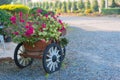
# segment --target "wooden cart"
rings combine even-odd
[[[25,43],[19,43],[15,49],[14,56],[14,60],[16,65],[20,68],[24,68],[32,64],[33,60],[33,58],[42,59],[43,69],[44,67],[45,72],[50,73],[52,73],[59,70],[61,66],[61,64],[65,56],[66,49],[64,48],[66,47],[61,47],[58,42],[51,41],[47,43],[43,44],[45,43],[39,41],[38,43],[37,41],[33,50],[32,47],[27,47],[29,46]],[[66,34],[66,30],[61,34],[64,35]]]

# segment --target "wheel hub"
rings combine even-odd
[[[52,58],[52,60],[54,63],[57,59],[58,58],[54,55]]]

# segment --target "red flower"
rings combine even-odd
[[[16,16],[12,16],[10,19],[10,21],[14,24],[16,24]]]
[[[12,34],[19,35],[19,32],[15,32]]]
[[[19,12],[20,17],[22,17],[23,13],[22,15],[22,12]]]
[[[40,13],[43,11],[40,9],[38,9],[37,12]]]
[[[26,22],[22,19],[20,19],[20,22],[23,22],[21,23]]]
[[[63,25],[62,28],[57,31],[62,32],[66,29],[65,28]]]
[[[42,28],[46,28],[46,24],[44,22],[42,25]]]
[[[29,37],[30,36],[34,33],[34,28],[31,26],[25,26],[28,27],[25,33],[25,36]]]
[[[63,23],[60,19],[58,22],[62,25]]]
[[[45,17],[48,18],[48,14],[45,14]]]

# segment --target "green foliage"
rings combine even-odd
[[[49,12],[53,13],[51,14],[56,14],[54,12],[45,10],[46,9],[43,9],[39,7],[35,7],[35,8],[30,9],[29,13],[31,14],[35,14],[38,9],[41,9],[42,10],[41,14],[44,15],[49,14]]]
[[[72,7],[72,11],[76,11],[77,9],[77,2],[75,1],[73,1],[71,7],[72,5],[71,9]]]
[[[115,2],[115,0],[112,0],[112,3],[110,7],[113,8],[118,6]]]
[[[101,10],[103,8],[105,8],[105,0],[101,0],[100,5]]]
[[[11,0],[0,0],[0,5],[7,4],[9,4],[13,1]]]
[[[83,10],[85,8],[84,3],[82,0],[79,0],[77,3],[77,7],[78,11],[79,9]]]
[[[63,47],[68,46],[66,45],[70,42],[65,38],[60,38],[60,45]]]
[[[120,14],[120,8],[108,8],[106,9],[105,7],[103,10],[102,8],[102,13],[105,14]]]
[[[9,18],[10,20],[11,14],[4,10],[0,10],[0,23],[1,23],[6,26],[10,23]]]
[[[99,10],[98,1],[96,0],[92,0],[92,3],[91,8],[93,12],[95,12]]]
[[[58,2],[57,7],[59,9],[63,8],[62,7],[62,3],[60,2]]]
[[[53,11],[54,6],[53,8],[53,3],[51,2],[50,1],[49,6],[50,11],[52,9]]]
[[[67,4],[65,0],[62,4],[62,12],[66,13],[67,11],[67,9],[66,4]]]
[[[86,0],[85,5],[85,9],[90,9],[91,8],[91,4],[89,0]]]
[[[71,10],[71,6],[72,2],[68,1],[67,4],[67,12],[70,12]]]

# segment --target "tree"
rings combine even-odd
[[[50,10],[53,10],[53,3],[51,2],[50,1],[49,6]]]
[[[88,0],[86,0],[85,5],[85,9],[90,9],[91,7],[90,1]]]
[[[103,8],[105,8],[105,0],[101,0],[100,5],[101,10]]]
[[[118,6],[115,1],[116,0],[112,0],[112,3],[110,7],[112,7],[113,8]]]
[[[76,11],[77,9],[77,4],[76,6],[77,2],[75,1],[73,1],[71,5],[72,11]]]
[[[71,8],[71,4],[72,4],[70,0],[67,2],[67,7],[66,5],[67,9],[67,12],[70,12]]]
[[[96,0],[92,0],[92,4],[91,7],[92,11],[94,11],[95,12],[99,10],[98,1]]]
[[[0,5],[7,4],[9,4],[13,1],[11,0],[0,0]]]
[[[77,3],[77,9],[79,9],[83,10],[84,8],[84,4],[83,0],[79,0]]]
[[[58,2],[57,8],[60,9],[62,8],[62,3],[60,2]]]
[[[67,4],[65,0],[62,4],[62,12],[67,12],[67,9],[66,4]]]

